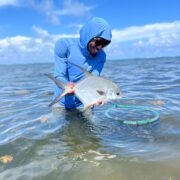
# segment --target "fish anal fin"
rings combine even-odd
[[[66,91],[64,91],[56,97],[48,106],[51,107],[52,106],[62,99],[68,92]]]

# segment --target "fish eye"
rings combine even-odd
[[[116,92],[116,95],[120,95],[119,91],[117,94]]]

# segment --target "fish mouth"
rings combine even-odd
[[[121,92],[118,98],[119,99],[123,98],[123,93]]]
[[[123,97],[122,93],[119,98],[118,99],[124,98]]]
[[[113,100],[123,99],[122,98],[122,96],[115,96],[108,99],[112,101]]]

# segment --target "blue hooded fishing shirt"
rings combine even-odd
[[[104,65],[106,59],[106,55],[104,51],[100,50],[96,55],[97,56],[92,56],[89,52],[87,48],[89,41],[96,37],[100,37],[105,39],[111,41],[111,30],[108,24],[104,19],[96,17],[87,22],[81,29],[79,38],[66,38],[58,40],[55,45],[55,70],[54,74],[56,79],[60,80],[62,83],[67,84],[68,82],[72,82],[76,83],[85,76],[84,72],[77,67],[67,62],[71,62],[80,66],[84,68],[90,72],[94,75],[99,76],[101,72]],[[68,109],[80,107],[78,106],[83,105],[78,98],[74,95],[67,95],[58,102],[63,106]],[[55,89],[54,98],[56,98],[63,90],[55,84]]]

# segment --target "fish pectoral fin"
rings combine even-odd
[[[54,99],[48,106],[50,107],[55,104],[61,99],[69,92],[66,91],[64,91]]]
[[[96,90],[97,93],[102,96],[103,95],[105,95],[105,92],[101,90]]]

